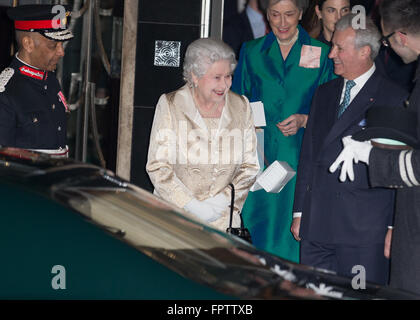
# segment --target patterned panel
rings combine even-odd
[[[181,42],[177,41],[173,41],[155,40],[155,51],[154,64],[155,66],[172,67],[179,67],[180,63],[180,52]]]

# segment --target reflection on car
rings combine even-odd
[[[198,221],[194,217],[106,170],[90,164],[80,163],[70,159],[55,159],[43,154],[15,148],[2,148],[0,152],[0,193],[2,197],[2,208],[0,217],[2,256],[0,267],[0,298],[7,299],[416,299],[420,297],[405,292],[369,283],[356,286],[354,279],[340,277],[331,272],[293,263],[258,249],[237,237],[214,229]]]

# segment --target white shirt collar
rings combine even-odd
[[[366,70],[366,72],[355,79],[353,80],[360,89],[362,88],[376,70],[376,66],[374,62],[372,66],[367,72]],[[346,78],[344,84],[344,85],[346,84],[348,80]]]
[[[353,80],[355,82],[355,86],[351,89],[350,96],[350,103],[351,103],[369,79],[372,76],[376,69],[375,63],[373,63],[372,67],[367,71],[363,74]],[[344,79],[344,85],[342,91],[340,102],[340,104],[343,102],[344,98],[345,90],[347,81],[349,81],[348,79]]]

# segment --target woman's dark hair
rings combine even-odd
[[[325,0],[319,0],[315,1],[316,3],[316,5],[318,5],[320,10],[322,10],[323,4],[327,1]]]
[[[319,4],[320,0],[315,0],[317,1],[311,1],[307,9],[304,11],[301,22],[302,27],[309,33],[311,37],[317,38],[318,35],[321,31],[321,22],[318,17],[315,11],[315,6]],[[322,0],[322,4],[323,3],[327,0]]]

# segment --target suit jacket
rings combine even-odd
[[[337,120],[337,112],[344,84],[344,78],[335,79],[319,87],[314,96],[305,134],[300,157],[295,195],[294,212],[302,212],[300,234],[303,239],[325,243],[353,245],[376,244],[383,243],[387,227],[392,224],[394,205],[394,191],[387,189],[371,189],[369,185],[367,166],[361,163],[354,165],[355,177],[354,182],[340,183],[339,178],[339,169],[332,175],[328,170],[343,148],[341,139],[362,129],[367,110],[374,105],[402,106],[407,95],[405,91],[388,80],[380,72],[375,71],[341,117]]]
[[[157,193],[164,199],[182,208],[194,198],[202,201],[223,192],[230,201],[231,195],[231,189],[228,185],[232,182],[235,187],[235,211],[233,227],[239,227],[240,221],[238,214],[242,207],[250,188],[255,181],[259,168],[256,151],[256,137],[250,105],[247,99],[232,92],[227,93],[225,106],[220,119],[218,130],[210,134],[204,121],[196,107],[189,87],[186,85],[174,92],[162,95],[157,104],[152,128],[146,169]],[[223,216],[210,224],[225,231],[229,221],[229,208]]]
[[[382,46],[375,61],[378,70],[382,71],[383,75],[388,76],[390,80],[394,81],[398,85],[409,91],[413,89],[414,84],[413,79],[416,69],[416,62],[405,64],[402,60],[391,48]]]
[[[250,22],[246,12],[246,9],[242,13],[232,16],[224,22],[223,33],[223,41],[230,45],[238,58],[241,47],[243,43],[254,39],[254,36]]]

